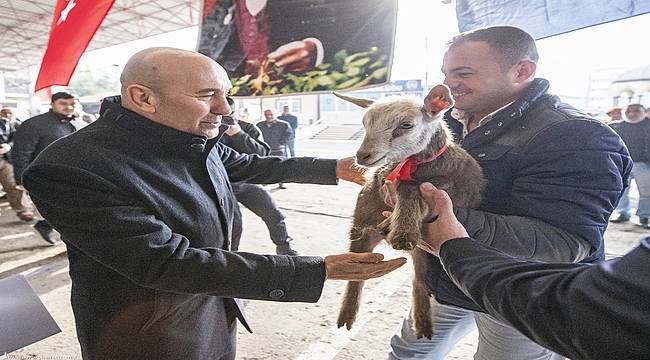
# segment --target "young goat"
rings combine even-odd
[[[358,195],[350,237],[351,241],[350,252],[370,252],[384,237],[395,249],[411,251],[415,271],[413,286],[413,317],[417,337],[432,337],[433,331],[430,314],[431,306],[425,284],[427,254],[415,246],[422,240],[421,229],[423,219],[429,212],[419,192],[419,184],[426,181],[448,192],[455,205],[465,207],[476,207],[479,203],[485,182],[479,164],[459,146],[453,143],[446,125],[442,119],[442,113],[454,104],[449,89],[444,85],[438,85],[430,91],[423,106],[413,100],[400,98],[376,101],[334,94],[339,97],[368,109],[363,119],[366,134],[357,153],[357,163],[362,166],[377,169]],[[364,282],[348,282],[337,324],[339,328],[345,325],[349,331],[355,319]],[[385,203],[382,188],[385,180],[399,180],[397,188],[398,200],[393,210]],[[389,218],[382,217],[382,211],[393,211]]]

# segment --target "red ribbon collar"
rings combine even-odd
[[[430,162],[434,160],[447,150],[448,145],[446,144],[441,148],[432,156],[427,159],[421,160],[415,155],[409,157],[399,163],[385,178],[386,180],[393,181],[398,180],[403,181],[407,180],[408,181],[413,180],[412,175],[416,170],[418,165],[421,164]]]

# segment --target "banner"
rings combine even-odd
[[[456,9],[459,31],[463,32],[494,25],[507,25],[516,26],[523,29],[537,39],[548,37],[583,28],[638,15],[650,12],[650,1],[646,0],[514,0],[505,2],[501,0],[457,0]]]
[[[112,6],[115,0],[57,0],[52,21],[49,39],[36,82],[35,91],[54,85],[67,85],[83,53],[108,12]]]
[[[230,94],[234,96],[251,96],[274,95],[363,88],[383,84],[388,81],[392,63],[398,0],[205,0],[198,47],[198,51],[214,59],[228,71],[233,84]]]

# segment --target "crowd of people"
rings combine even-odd
[[[255,125],[236,119],[227,72],[214,60],[195,52],[168,48],[152,48],[136,53],[127,63],[121,76],[121,95],[104,99],[99,119],[90,126],[75,126],[74,97],[66,93],[53,94],[51,111],[17,124],[2,113],[1,180],[14,211],[22,221],[38,219],[34,228],[51,244],[55,228],[67,246],[73,290],[71,298],[82,355],[88,359],[148,358],[165,359],[235,359],[237,323],[251,331],[241,299],[314,302],[319,300],[325,280],[361,281],[383,275],[405,264],[405,258],[386,260],[377,253],[345,253],[323,257],[303,256],[291,247],[284,216],[262,184],[306,183],[335,186],[340,179],[363,184],[365,172],[351,158],[335,159],[295,157],[295,132],[298,122],[286,106],[277,118],[273,109],[264,109],[264,119]],[[549,94],[549,80],[536,77],[539,55],[533,38],[523,30],[508,26],[495,26],[456,35],[449,43],[443,58],[444,83],[450,88],[456,104],[443,117],[457,142],[481,165],[488,185],[479,208],[454,207],[446,193],[425,182],[419,187],[434,221],[423,224],[424,242],[417,246],[428,252],[427,287],[431,297],[434,334],[431,339],[415,337],[410,309],[390,340],[389,359],[444,359],[462,337],[476,328],[480,337],[474,359],[650,359],[650,306],[650,243],[648,239],[624,257],[604,262],[604,233],[609,223],[631,220],[630,181],[635,180],[640,196],[636,212],[639,226],[650,230],[650,180],[647,109],[641,104],[627,105],[624,117],[605,125]],[[238,201],[265,221],[278,255],[238,252],[243,225]],[[387,204],[394,204],[399,183],[387,182],[384,188]],[[27,192],[43,217],[39,216],[27,198]]]

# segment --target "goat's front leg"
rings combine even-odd
[[[387,240],[395,250],[413,250],[417,244],[421,241],[421,232],[422,220],[424,215],[425,205],[420,195],[419,189],[417,184],[405,183],[401,183],[397,189],[398,195],[398,200],[390,218],[390,231],[387,237]]]
[[[337,322],[339,328],[345,325],[348,330],[350,330],[358,312],[361,295],[364,284],[364,281],[349,281],[346,289]],[[359,253],[366,252],[371,252],[383,238],[374,228],[366,228],[360,231],[351,230],[352,240],[350,246],[350,251]]]
[[[426,265],[427,257],[425,252],[419,248],[415,248],[411,253],[415,270],[414,280],[413,278],[412,299],[413,303],[412,312],[415,334],[418,339],[424,337],[431,339],[433,335],[433,324],[431,318],[431,304],[425,282],[426,271],[427,267]]]

